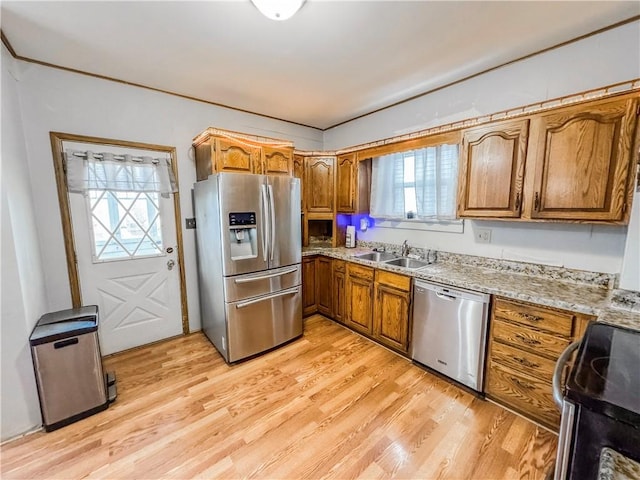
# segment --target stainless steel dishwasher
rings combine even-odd
[[[489,295],[462,289],[449,287],[417,280],[414,283],[413,328],[411,355],[413,360],[443,374],[464,385],[479,392],[483,392],[483,380],[486,336],[488,317]]]

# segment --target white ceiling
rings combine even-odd
[[[323,129],[574,38],[640,14],[640,1],[512,1],[496,2],[474,1],[344,1],[308,0],[292,19],[279,23],[263,17],[248,0],[188,2],[57,2],[1,1],[1,29],[18,56],[122,80]]]

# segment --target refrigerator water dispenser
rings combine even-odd
[[[229,215],[229,245],[231,260],[239,260],[253,258],[257,258],[257,235],[256,216],[255,212],[231,212]]]

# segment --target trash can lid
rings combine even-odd
[[[51,312],[43,315],[36,324],[29,338],[31,346],[79,335],[93,332],[98,329],[98,309],[96,305],[90,305],[77,308],[63,310],[55,312]]]

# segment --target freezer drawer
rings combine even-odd
[[[234,302],[252,297],[264,295],[295,287],[301,284],[301,266],[299,264],[286,267],[248,274],[225,278],[225,302]]]
[[[228,336],[228,362],[234,362],[267,350],[302,335],[302,310],[301,287],[297,286],[293,288],[258,297],[251,298],[226,304]]]

